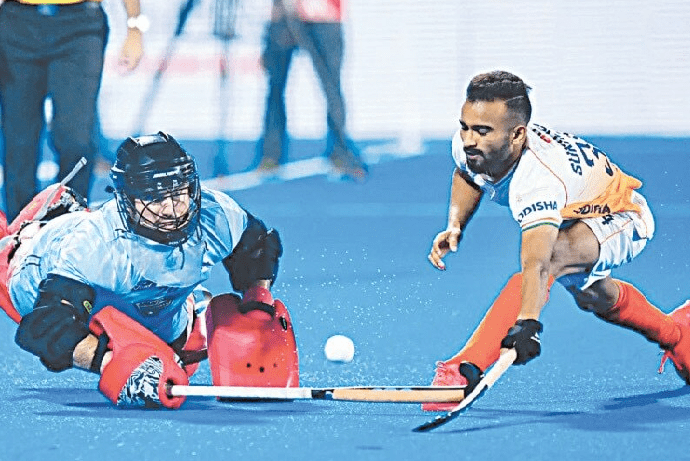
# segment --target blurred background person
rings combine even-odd
[[[89,162],[72,181],[71,186],[84,197],[88,197],[98,140],[97,115],[97,101],[103,69],[104,56],[109,30],[106,15],[99,1],[61,0],[46,1],[26,0],[6,0],[0,7],[0,53],[6,62],[0,71],[0,100],[2,116],[2,134],[5,150],[4,174],[5,178],[5,203],[7,218],[11,221],[32,198],[38,187],[36,172],[40,157],[41,134],[46,124],[45,101],[48,96],[52,103],[52,116],[49,133],[51,143],[59,159],[59,178],[66,176],[82,156]],[[119,63],[123,70],[130,71],[137,66],[143,53],[142,34],[148,25],[145,17],[140,15],[140,0],[123,0],[127,15],[127,35],[120,52]]]
[[[342,0],[273,0],[270,21],[265,32],[264,45],[261,61],[268,77],[268,86],[263,129],[263,133],[258,145],[258,156],[255,162],[261,171],[270,172],[287,160],[287,120],[285,102],[285,92],[290,65],[295,51],[301,49],[308,52],[326,98],[327,112],[327,145],[325,153],[335,170],[340,174],[357,181],[365,180],[369,170],[346,132],[346,119],[345,108],[341,87],[341,73],[343,54],[343,35],[342,31],[343,5]]]

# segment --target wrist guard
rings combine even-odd
[[[517,354],[517,358],[513,364],[522,365],[540,355],[541,351],[541,346],[539,334],[543,331],[543,324],[537,320],[531,319],[525,319],[523,320],[518,320],[501,342],[501,348],[514,348]]]

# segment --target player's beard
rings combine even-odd
[[[506,143],[501,146],[486,152],[479,149],[464,149],[466,155],[466,159],[468,167],[474,173],[486,175],[494,179],[498,179],[510,168],[509,161],[511,154],[510,143]]]

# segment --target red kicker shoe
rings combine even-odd
[[[690,300],[689,300],[669,314],[681,330],[681,340],[670,350],[666,350],[662,358],[659,369],[659,373],[663,372],[666,360],[670,359],[674,365],[678,374],[686,383],[690,385]]]
[[[481,370],[474,364],[467,362],[458,363],[437,361],[436,364],[436,372],[431,386],[466,386],[465,395],[469,394],[479,382],[483,376]],[[459,404],[459,402],[441,402],[439,403],[426,403],[422,404],[422,411],[444,412],[451,410]]]

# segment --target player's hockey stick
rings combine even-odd
[[[170,385],[167,392],[171,397],[178,396],[190,396],[213,397],[232,400],[297,400],[301,399],[318,400],[333,400],[371,402],[411,403],[440,402],[459,402],[465,397],[464,386],[360,386],[321,388],[301,387],[245,387],[223,386],[183,385]]]
[[[450,411],[443,415],[438,416],[434,419],[413,429],[414,432],[426,432],[445,424],[454,419],[464,412],[490,388],[513,363],[518,355],[514,349],[510,349],[501,355],[499,359],[481,381],[477,385],[473,391],[457,406]]]
[[[164,73],[167,69],[174,52],[177,42],[184,30],[188,17],[198,0],[185,0],[178,14],[178,22],[176,28],[167,45],[162,58],[159,63],[147,92],[141,102],[138,116],[133,129],[134,136],[138,136],[142,134],[151,108],[160,88],[160,84]]]

